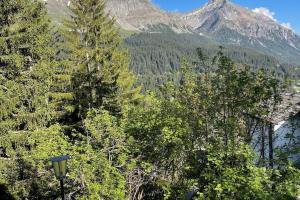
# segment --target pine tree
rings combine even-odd
[[[1,104],[1,110],[6,112],[0,115],[3,126],[0,126],[0,130],[14,129],[19,130],[31,130],[38,127],[47,126],[51,120],[55,119],[59,113],[54,110],[61,111],[60,105],[57,103],[71,95],[59,96],[59,93],[63,93],[67,91],[59,91],[57,80],[64,71],[55,60],[56,52],[54,46],[55,40],[51,32],[51,22],[46,16],[47,12],[43,2],[28,0],[20,1],[1,1],[1,21],[0,44],[0,59],[1,89],[3,94],[3,98],[5,103]]]
[[[105,4],[103,0],[73,0],[71,4],[71,20],[66,22],[66,32],[65,37],[68,43],[68,48],[70,52],[69,57],[74,66],[74,72],[72,82],[75,95],[75,100],[77,107],[77,113],[80,118],[84,118],[89,109],[94,108],[104,108],[114,115],[120,114],[122,110],[121,106],[125,106],[126,102],[134,100],[139,89],[131,89],[135,81],[133,75],[128,69],[129,62],[128,55],[125,51],[120,48],[121,40],[113,20],[104,11]]]
[[[1,173],[0,180],[8,185],[8,189],[14,193],[19,198],[30,198],[30,191],[40,187],[33,177],[39,172],[38,166],[40,166],[31,152],[37,145],[36,141],[41,140],[40,134],[33,134],[37,130],[45,130],[55,123],[59,119],[68,112],[65,102],[72,99],[72,94],[68,92],[68,87],[70,79],[63,64],[57,61],[56,56],[55,39],[51,30],[52,28],[51,21],[48,19],[44,1],[28,0],[18,0],[14,1],[0,1],[0,8],[0,103],[0,138],[0,159],[4,159],[7,161],[0,165],[0,169]]]
[[[63,121],[68,129],[72,131],[72,137],[76,143],[73,147],[75,151],[73,157],[83,163],[78,166],[78,162],[74,162],[74,176],[72,176],[75,184],[73,188],[80,188],[80,194],[75,194],[75,198],[79,197],[92,198],[101,198],[126,199],[127,195],[126,188],[126,175],[130,161],[128,153],[128,145],[126,139],[126,135],[123,131],[122,122],[122,118],[131,104],[139,98],[139,87],[134,88],[135,78],[133,73],[128,70],[129,62],[128,53],[121,48],[121,40],[114,21],[104,11],[104,1],[100,0],[73,0],[70,7],[71,11],[71,18],[65,22],[65,27],[63,37],[65,44],[62,59],[69,68],[72,68],[71,88],[74,95],[74,101],[72,102],[75,107],[75,111],[70,117],[71,122]],[[97,176],[93,176],[96,172]]]

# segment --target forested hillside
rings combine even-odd
[[[170,73],[177,72],[177,80],[166,82],[156,92],[146,91],[139,84],[136,77],[143,73],[152,76],[155,72],[155,66],[148,71],[142,71],[138,64],[135,68],[137,75],[129,69],[130,55],[124,47],[122,40],[114,21],[106,14],[104,0],[73,0],[69,11],[73,15],[61,26],[53,28],[53,22],[49,19],[44,1],[28,0],[0,1],[0,199],[18,200],[33,199],[61,199],[60,195],[59,183],[66,188],[62,192],[67,200],[76,199],[126,200],[241,199],[274,200],[296,199],[300,192],[300,176],[299,163],[288,161],[289,153],[299,154],[299,148],[277,151],[268,158],[257,156],[251,145],[252,136],[249,123],[249,116],[269,116],[281,101],[281,93],[285,91],[284,85],[271,70],[251,70],[248,66],[241,67],[249,52],[237,53],[233,55],[239,60],[237,64],[226,56],[227,50],[214,46],[216,53],[205,49],[205,39],[195,44],[188,38],[179,40],[175,46],[170,42],[168,51],[162,50],[156,54],[152,48],[160,43],[178,39],[168,34],[163,41],[154,39],[155,34],[147,34],[148,40],[129,40],[138,51],[140,43],[148,46],[149,57],[140,63],[150,60],[168,64],[166,72]],[[69,155],[70,159],[67,164],[67,175],[56,176],[57,167],[51,164],[50,159],[62,155]],[[253,61],[253,69],[263,63],[274,62],[266,57],[253,53],[258,58]],[[178,43],[186,51],[177,50]],[[144,34],[132,36],[144,38]],[[181,55],[185,55],[186,59],[181,59]]]
[[[222,45],[206,37],[195,34],[178,34],[168,29],[168,27],[161,25],[162,26],[152,28],[160,33],[138,33],[126,38],[124,44],[128,48],[131,55],[131,61],[130,68],[138,74],[139,81],[148,89],[152,89],[165,82],[171,80],[178,81],[178,72],[181,60],[185,58],[189,59],[193,63],[199,62],[197,55],[197,48],[201,48],[206,55],[214,56]],[[283,78],[286,76],[292,79],[297,79],[300,77],[299,68],[291,64],[283,64],[275,58],[264,54],[259,53],[256,51],[234,45],[223,45],[223,50],[224,54],[235,61],[239,66],[248,65],[253,72],[264,68],[267,72],[272,73],[279,78]],[[200,67],[199,72],[203,71],[203,67]]]

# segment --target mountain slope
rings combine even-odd
[[[267,54],[278,57],[288,62],[299,63],[300,53],[300,37],[290,29],[279,24],[271,18],[235,4],[227,0],[212,0],[204,6],[204,7],[193,12],[189,13],[182,17],[186,24],[192,27],[195,32],[207,35],[222,43],[230,44],[234,44],[255,49]]]
[[[178,32],[190,32],[190,28],[186,26],[186,25],[180,14],[173,13],[169,13],[160,9],[151,3],[150,0],[106,0],[106,12],[116,19],[117,24],[123,29],[129,31],[151,31],[153,26],[163,24],[169,26],[173,31]],[[47,6],[49,10],[49,14],[57,21],[60,16],[66,16],[67,12],[67,8],[71,1],[69,0],[47,0]]]
[[[139,81],[145,85],[147,89],[153,88],[167,81],[173,81],[178,82],[179,77],[178,74],[179,69],[182,58],[187,58],[191,63],[195,63],[199,62],[196,49],[200,46],[204,53],[204,54],[213,57],[219,49],[220,43],[214,41],[206,37],[195,34],[178,34],[170,32],[168,33],[140,33],[134,34],[125,39],[125,47],[128,48],[131,54],[131,69],[138,75]],[[279,62],[276,58],[263,54],[251,49],[232,45],[224,45],[224,54],[232,59],[240,66],[247,64],[254,71],[263,68],[269,73],[273,73],[278,77],[282,78],[286,75],[294,79],[298,79],[300,74],[293,65],[283,64]],[[201,72],[203,68],[197,69]]]
[[[108,13],[116,18],[117,23],[125,30],[146,31],[153,25],[164,24],[170,26],[174,31],[183,32],[189,31],[188,30],[184,22],[179,15],[172,13],[168,13],[162,10],[155,6],[148,0],[107,0],[106,3],[106,9]]]

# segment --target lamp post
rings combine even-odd
[[[67,169],[67,160],[70,159],[70,156],[62,155],[64,156],[55,157],[51,158],[52,166],[53,166],[56,178],[59,179],[60,183],[61,190],[61,194],[62,200],[64,200],[64,185],[63,185],[65,177],[66,177]]]

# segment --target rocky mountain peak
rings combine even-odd
[[[225,28],[239,32],[240,34],[255,38],[268,38],[281,31],[281,34],[286,34],[291,31],[277,23],[277,22],[264,15],[253,12],[253,11],[235,4],[227,0],[210,0],[205,6],[184,16],[183,18],[187,24],[197,31],[200,31],[212,33]]]
[[[227,0],[209,0],[209,4],[222,4],[227,3]]]
[[[300,53],[300,37],[294,32],[292,30],[281,25],[275,20],[263,14],[259,13],[238,5],[228,0],[210,0],[205,6],[183,16],[184,21],[196,32],[202,34],[215,38],[218,42],[248,47],[251,48],[259,49],[265,53],[275,55],[279,57],[284,55],[290,58],[289,54],[293,54],[299,57]]]

